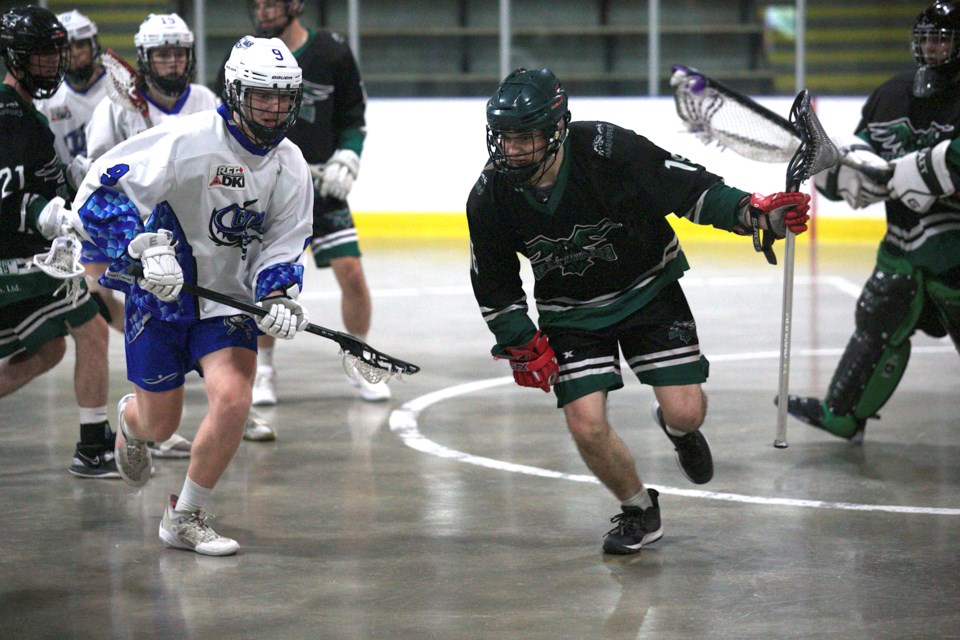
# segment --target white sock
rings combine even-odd
[[[79,414],[80,424],[98,424],[107,420],[106,406],[90,408],[79,407]]]
[[[212,489],[202,487],[186,477],[180,494],[178,498],[176,510],[182,512],[194,512],[204,508]]]
[[[274,364],[273,360],[274,348],[272,347],[266,347],[264,348],[260,348],[258,352],[258,366],[261,366],[273,368]]]
[[[676,437],[685,436],[688,432],[679,431],[667,425],[665,428],[668,434]]]
[[[641,485],[641,489],[630,498],[621,502],[622,506],[641,507],[639,508],[646,509],[652,507],[653,505],[652,501],[645,487]]]

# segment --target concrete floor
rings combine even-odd
[[[280,433],[276,443],[244,443],[213,496],[214,528],[242,544],[236,557],[211,558],[165,548],[156,535],[165,497],[181,487],[187,463],[157,460],[155,477],[139,492],[118,481],[78,480],[66,472],[78,432],[71,386],[72,350],[57,369],[1,402],[0,638],[394,638],[903,639],[960,638],[960,411],[957,404],[960,361],[949,342],[920,337],[900,388],[859,448],[790,420],[788,449],[773,449],[782,274],[744,244],[687,246],[693,269],[682,281],[698,322],[702,348],[711,361],[710,414],[704,428],[713,448],[717,475],[709,485],[693,486],[678,472],[669,443],[648,416],[652,392],[632,379],[609,400],[612,423],[634,452],[644,481],[660,490],[665,537],[634,557],[604,557],[599,545],[618,503],[588,474],[549,395],[513,385],[505,365],[487,356],[491,341],[470,292],[466,245],[366,246],[365,264],[376,304],[371,345],[422,366],[422,372],[393,385],[394,400],[380,405],[361,402],[345,381],[334,344],[307,333],[278,349],[280,406],[260,412]],[[821,395],[853,325],[854,300],[873,265],[874,246],[823,247],[814,254],[801,244],[797,264],[790,391]],[[313,322],[340,329],[337,291],[331,274],[310,269],[305,297]],[[184,435],[191,436],[205,408],[202,382],[189,378]],[[111,407],[128,390],[119,340],[112,339]]]

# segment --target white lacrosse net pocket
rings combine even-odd
[[[49,252],[33,255],[33,264],[49,276],[65,281],[54,293],[54,297],[63,292],[66,299],[70,300],[72,306],[76,306],[79,297],[82,291],[81,285],[84,269],[80,261],[82,246],[81,241],[75,235],[65,235],[54,238]]]
[[[345,373],[351,378],[359,382],[358,377],[371,384],[375,384],[382,381],[388,382],[395,376],[399,378],[399,374],[376,367],[345,351],[341,351],[342,359],[342,363]]]

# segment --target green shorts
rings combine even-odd
[[[57,338],[69,335],[68,327],[79,327],[98,314],[98,307],[87,289],[86,283],[81,280],[82,291],[75,305],[61,293],[54,295],[55,291],[64,283],[41,272],[25,268],[20,273],[10,273],[9,269],[0,274],[0,358],[5,358],[23,352],[35,352],[43,345]]]
[[[343,257],[361,257],[357,233],[347,202],[328,197],[324,199],[315,193],[313,225],[313,236],[311,242],[311,250],[317,268],[330,267],[330,260]]]
[[[556,354],[560,369],[554,389],[559,407],[599,390],[616,390],[623,386],[620,364],[621,348],[630,368],[642,383],[657,387],[705,383],[709,373],[709,362],[700,352],[695,322],[679,283],[675,282],[664,287],[651,302],[624,320],[598,331],[558,328],[544,329]]]

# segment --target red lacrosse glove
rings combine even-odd
[[[810,195],[804,193],[796,192],[779,192],[768,195],[753,193],[748,202],[746,197],[741,202],[741,207],[738,213],[738,218],[745,233],[760,227],[760,216],[766,216],[767,222],[766,227],[778,238],[785,238],[787,228],[795,234],[800,234],[807,231],[807,227]]]
[[[516,383],[521,386],[539,388],[546,392],[550,391],[551,386],[556,383],[559,371],[559,367],[554,350],[550,347],[547,336],[537,331],[529,343],[520,347],[509,347],[505,349],[507,356],[496,356],[497,358],[509,360]]]

